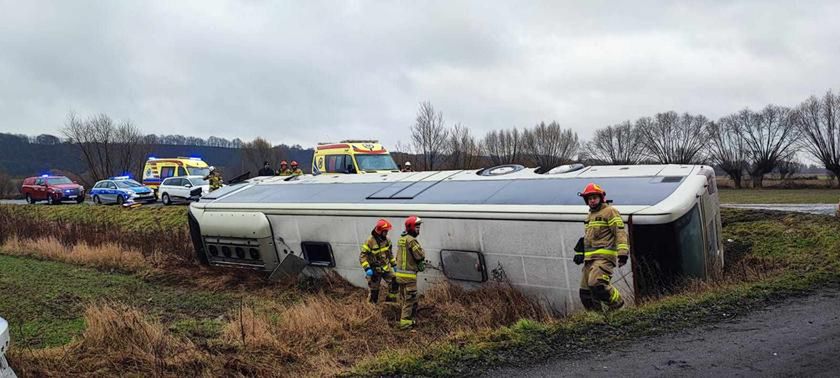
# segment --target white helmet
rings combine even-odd
[[[211,172],[215,171],[215,167],[213,166],[209,166],[209,171]]]
[[[406,166],[411,166],[411,163],[410,162],[406,162],[405,165]]]

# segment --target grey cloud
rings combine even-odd
[[[449,121],[471,126],[478,135],[494,128],[531,125],[542,120],[556,120],[588,137],[594,128],[666,110],[698,112],[714,118],[747,106],[760,107],[767,103],[794,104],[815,93],[838,87],[836,63],[840,57],[840,25],[833,19],[840,11],[837,2],[708,2],[674,3],[646,2],[616,5],[612,2],[333,2],[89,2],[3,2],[0,9],[0,131],[56,134],[70,108],[80,113],[105,112],[118,119],[131,119],[147,132],[249,138],[264,136],[276,143],[311,143],[354,137],[377,137],[390,144],[406,139],[419,101],[431,101]]]

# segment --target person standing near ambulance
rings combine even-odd
[[[583,192],[578,193],[589,207],[589,213],[585,222],[585,235],[583,239],[583,251],[577,251],[573,261],[578,265],[583,264],[580,297],[582,303],[587,310],[596,310],[602,308],[601,304],[605,304],[609,310],[617,310],[625,304],[619,292],[611,283],[613,272],[616,266],[620,267],[626,264],[629,256],[629,245],[627,232],[619,212],[606,201],[606,193],[598,184],[590,183],[585,188]]]

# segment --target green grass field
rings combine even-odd
[[[239,303],[236,297],[228,294],[197,290],[181,287],[150,284],[135,276],[115,273],[108,273],[57,262],[0,255],[0,314],[10,322],[14,336],[14,345],[18,347],[39,348],[64,345],[84,330],[83,314],[85,305],[97,301],[107,301],[124,303],[144,310],[153,315],[166,319],[175,327],[189,327],[211,321]]]
[[[840,200],[840,189],[741,189],[737,190],[733,189],[720,189],[720,203],[725,204],[820,204],[837,204]]]

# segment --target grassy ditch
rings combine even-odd
[[[523,320],[511,326],[474,334],[465,334],[422,349],[405,349],[388,351],[356,365],[349,375],[441,375],[452,376],[475,375],[497,366],[508,365],[525,365],[548,358],[572,357],[587,352],[613,348],[616,342],[636,340],[640,337],[656,335],[706,323],[728,319],[785,298],[840,284],[840,221],[823,216],[730,210],[724,211],[724,238],[730,240],[731,253],[727,253],[729,267],[719,282],[690,281],[676,290],[677,294],[657,299],[650,299],[638,307],[611,314],[581,313],[556,322],[538,322]],[[755,270],[755,266],[768,267],[768,271]]]
[[[78,375],[201,375],[314,376],[346,374],[373,375],[419,374],[426,375],[471,375],[502,365],[526,364],[542,359],[597,350],[619,342],[737,316],[771,302],[840,282],[840,223],[831,217],[724,209],[723,214],[728,266],[723,278],[715,282],[691,281],[671,290],[672,296],[646,299],[641,306],[609,315],[583,313],[560,319],[520,293],[500,283],[471,292],[446,284],[434,287],[422,296],[418,332],[405,333],[395,329],[398,307],[389,304],[371,305],[364,302],[365,292],[330,274],[320,280],[308,279],[297,282],[267,283],[251,276],[194,266],[170,269],[113,269],[114,252],[83,252],[84,239],[54,239],[52,248],[39,244],[46,239],[9,235],[0,247],[0,258],[0,313],[10,321],[14,343],[9,355],[13,367],[23,376]],[[96,251],[112,248],[105,242],[84,247]],[[123,239],[117,245],[132,246],[133,239]]]
[[[335,375],[347,370],[357,361],[389,348],[420,348],[453,335],[503,327],[524,318],[548,322],[552,316],[520,293],[503,285],[487,287],[471,293],[450,285],[441,285],[428,292],[421,312],[428,321],[422,325],[420,337],[408,338],[395,328],[399,309],[393,304],[370,305],[365,299],[365,291],[329,275],[321,281],[305,280],[290,286],[272,288],[285,292],[282,296],[270,291],[209,290],[181,285],[153,283],[135,275],[102,272],[63,263],[0,255],[0,312],[12,325],[13,345],[8,356],[13,367],[23,376],[78,375],[107,375],[254,376],[314,376]]]

